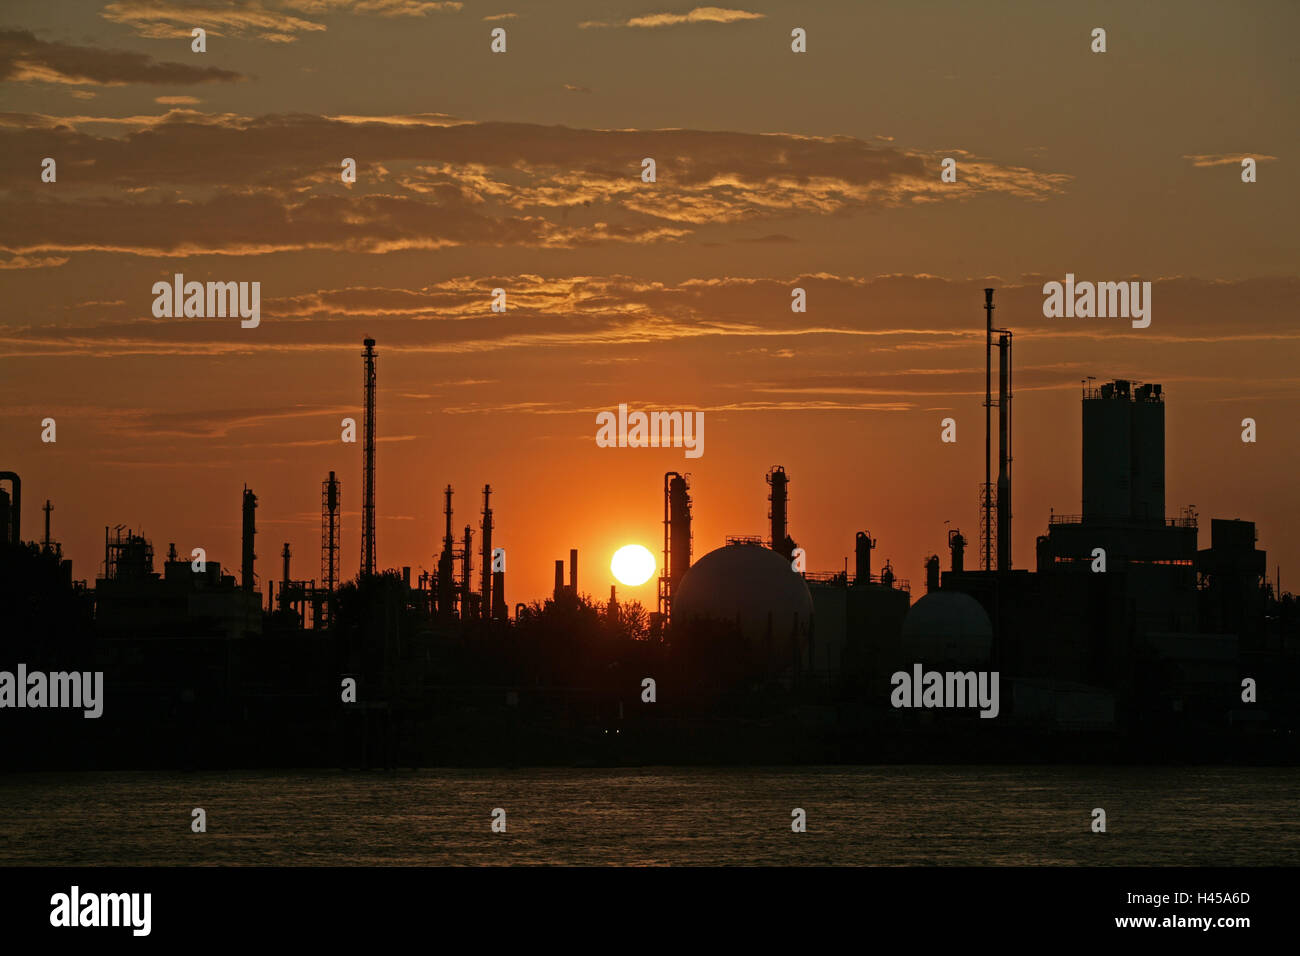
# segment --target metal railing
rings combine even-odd
[[[1103,516],[1092,516],[1092,523],[1103,524],[1108,522],[1125,523],[1146,523],[1155,524],[1156,519],[1135,519],[1128,516]],[[1181,517],[1160,519],[1164,527],[1197,528],[1197,517]],[[1084,523],[1084,515],[1068,515],[1052,514],[1049,520],[1049,525],[1074,525]]]

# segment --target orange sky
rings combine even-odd
[[[337,0],[187,4],[7,3],[0,20],[0,466],[23,475],[26,537],[38,537],[44,498],[79,579],[97,573],[104,524],[121,524],[236,566],[242,484],[259,493],[259,575],[278,578],[281,543],[292,543],[295,577],[319,577],[319,483],[332,468],[344,479],[344,573],[357,571],[360,452],[339,442],[339,419],[361,414],[361,338],[379,341],[378,555],[382,566],[432,567],[441,534],[441,487],[456,486],[456,528],[478,523],[482,484],[491,482],[511,604],[549,592],[553,560],[580,548],[580,588],[605,597],[610,553],[629,541],[660,549],[664,470],[691,474],[697,558],[732,534],[766,534],[766,469],[782,463],[791,475],[790,531],[816,570],[839,570],[860,528],[919,590],[923,557],[943,547],[946,520],[975,536],[982,465],[982,292],[997,287],[997,322],[1016,331],[1014,563],[1026,568],[1050,513],[1079,511],[1079,381],[1089,375],[1159,381],[1167,388],[1167,511],[1193,503],[1201,517],[1239,517],[1256,521],[1271,566],[1300,567],[1293,500],[1298,373],[1295,117],[1297,7],[1288,3],[1133,5],[820,4],[811,12],[772,2],[689,16],[689,3],[473,4]],[[1152,281],[1153,322],[1043,318],[1041,286],[1070,272],[1088,279]],[[261,282],[262,324],[243,330],[236,319],[153,318],[151,285],[179,271],[188,279]],[[596,448],[595,414],[623,402],[635,409],[703,409],[706,450]],[[1240,182],[1239,157],[1258,158],[1258,183]],[[207,53],[190,52],[190,27],[208,29]],[[40,443],[40,419],[57,418],[58,443]],[[940,444],[940,420],[957,419],[958,443]],[[1257,419],[1258,444],[1240,442],[1241,418]],[[958,183],[939,182],[942,158],[958,160]],[[1108,29],[1108,52],[1089,52],[1094,26]],[[808,53],[789,51],[794,26],[808,30]],[[357,159],[358,183],[339,181],[342,158]],[[490,53],[490,29],[507,30],[507,53]],[[808,313],[790,312],[793,287],[807,289]],[[57,183],[39,180],[45,156],[58,160]],[[491,312],[491,289],[507,290],[508,312]],[[657,183],[640,181],[645,156],[656,158]],[[626,594],[654,603],[653,584]]]

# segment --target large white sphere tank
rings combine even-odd
[[[731,622],[739,621],[742,632],[750,641],[765,641],[770,626],[773,640],[784,641],[794,632],[802,636],[808,634],[813,612],[812,596],[803,578],[782,555],[758,544],[734,543],[703,555],[684,575],[673,598],[672,609],[673,620],[685,623],[708,618]]]

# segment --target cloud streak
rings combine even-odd
[[[622,21],[584,21],[578,24],[581,29],[620,27],[650,29],[691,24],[729,24],[765,18],[765,14],[756,13],[742,10],[708,6],[695,8],[686,13],[660,12],[633,17]]]
[[[154,39],[189,37],[193,27],[202,27],[212,35],[251,36],[271,43],[293,43],[302,35],[327,30],[326,24],[306,17],[337,15],[365,15],[385,18],[422,17],[432,13],[459,11],[464,5],[459,2],[432,2],[426,0],[261,0],[208,0],[192,4],[160,2],[153,0],[117,0],[106,5],[101,15],[104,19],[127,26],[139,36]]]
[[[77,46],[40,40],[32,32],[19,30],[0,30],[0,81],[33,82],[74,85],[120,86],[130,84],[181,85],[237,81],[245,78],[239,73],[214,67],[197,67],[174,62],[160,62],[147,55],[128,51]]]

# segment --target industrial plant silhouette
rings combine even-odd
[[[1118,380],[1082,391],[1082,513],[1053,516],[1037,544],[1033,570],[1013,566],[1011,549],[1012,334],[992,326],[992,290],[986,290],[985,481],[980,489],[977,568],[966,567],[967,535],[950,528],[948,570],[934,554],[924,564],[925,593],[917,600],[889,563],[874,571],[870,530],[855,530],[855,567],[831,574],[798,571],[800,552],[787,527],[788,475],[780,464],[768,470],[770,537],[727,539],[724,546],[693,560],[689,478],[672,471],[664,476],[664,542],[656,608],[577,593],[577,550],[556,563],[551,597],[507,608],[503,564],[495,561],[490,485],[483,486],[476,580],[473,526],[453,534],[453,487],[446,486],[442,546],[435,571],[379,570],[376,564],[376,342],[365,339],[361,554],[357,579],[340,582],[341,481],[333,471],[322,481],[320,578],[295,579],[285,543],[280,576],[265,597],[256,586],[257,495],[244,487],[239,580],[215,560],[169,553],[157,572],[152,542],[122,525],[105,529],[104,573],[93,582],[77,581],[52,536],[49,501],[41,543],[23,541],[21,476],[0,471],[1,670],[104,672],[103,716],[29,707],[9,713],[8,766],[61,768],[789,762],[1178,760],[1294,762],[1300,711],[1300,618],[1294,598],[1269,585],[1253,522],[1213,519],[1208,548],[1198,549],[1198,518],[1164,514],[1164,395],[1160,385]],[[996,720],[972,710],[907,710],[891,706],[891,674],[918,664],[932,670],[998,672],[1003,696]],[[992,475],[993,409],[997,410],[997,476]],[[998,388],[992,388],[995,332]]]

